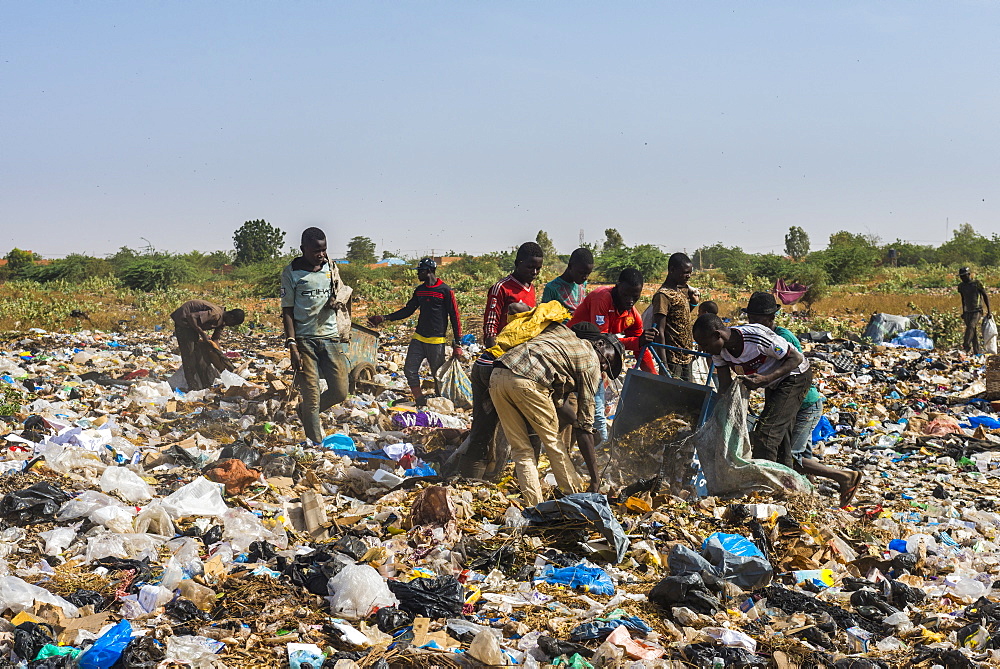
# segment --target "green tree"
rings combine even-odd
[[[654,245],[645,244],[632,247],[622,247],[602,254],[597,260],[597,268],[607,281],[615,281],[622,270],[628,267],[634,267],[642,273],[645,280],[649,282],[659,282],[666,270],[669,256]]]
[[[856,281],[869,275],[880,261],[882,255],[875,238],[843,231],[831,235],[827,249],[810,254],[809,261],[817,263],[824,268],[831,282],[836,285]]]
[[[14,247],[5,257],[7,262],[6,267],[6,272],[7,276],[13,279],[25,278],[32,268],[35,261],[42,259],[38,254],[28,250],[24,250]]]
[[[798,226],[791,226],[785,236],[785,254],[796,260],[800,260],[808,255],[810,247],[810,242],[807,234],[804,229]]]
[[[794,265],[791,269],[791,280],[807,286],[808,290],[802,299],[808,309],[812,308],[813,304],[829,294],[828,276],[825,269],[818,264],[809,262]]]
[[[613,228],[605,229],[605,240],[602,248],[602,252],[607,253],[615,250],[625,248],[624,239],[617,229]]]
[[[772,283],[781,278],[788,279],[792,265],[785,257],[774,254],[759,254],[750,256],[751,273],[755,275],[766,278]]]
[[[721,269],[729,282],[741,285],[752,271],[750,256],[739,247],[727,247],[719,242],[711,246],[699,248],[695,253],[693,259],[698,269],[715,268]]]
[[[165,289],[191,279],[194,275],[193,269],[189,263],[182,258],[178,256],[160,252],[154,252],[138,256],[122,268],[118,273],[118,277],[126,287],[145,292],[151,292]]]
[[[543,253],[544,258],[548,261],[554,260],[558,254],[555,246],[549,235],[544,230],[539,230],[536,236],[536,242],[540,247]]]
[[[890,249],[896,252],[896,265],[901,267],[934,264],[938,262],[938,256],[937,249],[930,245],[920,245],[897,239],[893,242],[883,246],[881,256],[888,261]]]
[[[61,280],[76,283],[80,283],[91,277],[104,277],[112,275],[113,267],[109,260],[78,254],[70,254],[64,258],[56,260],[46,265],[36,265],[30,268],[27,277],[40,283],[44,283]]]
[[[242,265],[269,260],[277,257],[284,242],[285,232],[261,219],[246,221],[233,235],[235,252],[234,257],[234,263]]]
[[[990,246],[990,241],[981,235],[968,223],[962,223],[953,233],[953,237],[938,248],[938,254],[939,262],[946,265],[982,265]]]
[[[376,245],[370,238],[363,236],[356,236],[350,239],[346,256],[347,260],[352,263],[371,264],[376,262]]]

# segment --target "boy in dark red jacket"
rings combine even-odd
[[[385,321],[394,321],[408,318],[419,309],[420,313],[414,335],[409,345],[404,365],[404,373],[414,398],[418,406],[425,403],[420,385],[419,368],[426,359],[435,377],[439,368],[444,364],[447,327],[450,319],[454,335],[453,354],[460,357],[461,319],[453,290],[436,276],[436,263],[430,258],[423,258],[416,268],[421,284],[415,288],[412,296],[405,306],[397,311],[384,316],[376,315],[370,317],[369,321],[374,327]]]

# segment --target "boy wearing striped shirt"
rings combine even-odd
[[[799,408],[812,383],[812,374],[808,359],[787,341],[766,327],[755,324],[727,327],[716,314],[704,314],[697,319],[693,327],[693,337],[704,352],[712,354],[719,375],[720,387],[724,393],[732,383],[734,367],[748,389],[765,388],[765,405],[751,435],[753,458],[770,460],[791,468],[795,465],[792,453],[792,436]]]

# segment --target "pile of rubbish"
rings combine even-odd
[[[158,666],[310,668],[467,666],[670,667],[974,667],[1000,664],[1000,486],[1000,404],[988,400],[984,356],[839,341],[806,344],[826,406],[813,449],[826,463],[866,474],[852,507],[838,510],[836,490],[776,497],[751,494],[726,499],[660,492],[655,481],[621,490],[569,494],[525,509],[509,467],[496,482],[444,477],[442,467],[469,427],[470,412],[441,397],[418,410],[401,390],[402,345],[380,347],[373,383],[324,416],[327,438],[320,448],[307,446],[295,415],[289,363],[276,336],[231,338],[226,349],[236,369],[212,389],[182,394],[167,383],[180,363],[163,333],[53,333],[32,330],[0,344],[0,653],[12,666],[147,669]],[[687,423],[666,418],[660,437],[668,444]]]

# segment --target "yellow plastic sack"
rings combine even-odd
[[[487,350],[497,358],[513,347],[523,343],[538,335],[553,322],[561,323],[569,319],[572,314],[559,302],[554,300],[538,306],[531,310],[511,316],[507,324],[497,336],[496,345]]]

